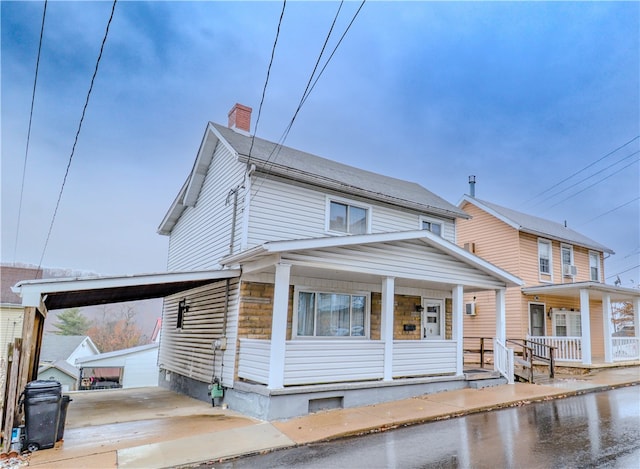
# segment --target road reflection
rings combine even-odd
[[[243,468],[247,467],[356,468],[552,468],[578,467],[640,468],[640,386],[635,386],[563,399],[559,399],[454,419],[409,427],[368,436],[306,446],[238,460],[216,465],[215,468]]]

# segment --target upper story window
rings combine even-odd
[[[571,246],[567,245],[562,245],[561,249],[562,261],[562,265],[573,265],[573,251]]]
[[[297,337],[364,337],[366,333],[366,322],[368,307],[368,295],[362,294],[333,293],[310,291],[299,291],[297,299],[296,332]]]
[[[442,236],[443,228],[443,224],[432,220],[425,219],[421,219],[421,229],[429,231],[433,233],[438,236]]]
[[[600,282],[600,258],[599,253],[595,252],[589,252],[590,279],[592,281]]]
[[[347,201],[337,200],[328,200],[328,223],[327,230],[337,232],[348,234],[366,234],[369,230],[370,209],[368,207],[356,205]]]
[[[551,242],[546,240],[538,240],[539,272],[543,274],[551,275],[552,255]]]

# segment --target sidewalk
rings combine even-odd
[[[479,389],[467,389],[437,393],[404,400],[363,407],[332,410],[279,422],[266,422],[252,419],[229,410],[223,410],[183,396],[171,397],[181,402],[167,401],[165,408],[152,408],[163,402],[149,402],[146,409],[139,408],[151,399],[131,404],[139,410],[124,409],[118,421],[108,423],[99,419],[81,424],[70,414],[75,402],[71,404],[64,441],[53,449],[32,453],[28,464],[40,468],[99,468],[108,467],[131,468],[154,468],[184,466],[210,461],[215,461],[318,441],[333,439],[485,411],[623,386],[640,384],[640,366],[626,368],[612,368],[599,370],[589,375],[558,377],[551,383],[543,385],[519,383]],[[104,393],[101,403],[108,407],[108,395]],[[158,401],[167,392],[158,391]],[[145,410],[146,420],[140,420]]]

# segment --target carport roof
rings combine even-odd
[[[108,277],[92,277],[32,280],[20,281],[11,289],[22,298],[22,306],[39,307],[42,301],[48,310],[106,304],[164,297],[224,279],[240,277],[240,270],[232,269],[189,272],[174,272]]]

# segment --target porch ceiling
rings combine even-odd
[[[340,270],[298,265],[293,264],[291,270],[291,276],[298,277],[337,280],[335,281],[373,284],[380,285],[385,275],[381,273],[379,275],[367,273]],[[395,277],[395,286],[403,288],[415,288],[432,290],[451,291],[455,284],[451,283],[420,280],[407,278]],[[265,273],[271,275],[275,275],[275,265],[269,265],[252,273]],[[485,290],[485,288],[465,286],[463,291],[471,293]]]
[[[522,293],[529,296],[536,295],[542,295],[560,298],[579,298],[581,290],[588,290],[590,298],[602,300],[603,295],[609,294],[612,301],[632,301],[633,299],[640,298],[640,289],[633,289],[608,285],[597,282],[580,282],[569,284],[562,284],[542,285],[530,287],[522,287]]]

